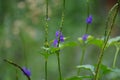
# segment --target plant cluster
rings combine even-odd
[[[114,38],[110,38],[110,36],[112,29],[113,29],[116,18],[119,11],[120,4],[120,0],[118,0],[116,4],[112,7],[108,14],[108,16],[106,22],[106,27],[104,31],[104,34],[102,38],[97,37],[93,37],[95,36],[89,34],[89,31],[88,31],[90,27],[88,26],[92,24],[93,20],[94,19],[92,14],[90,14],[89,1],[91,0],[87,0],[87,2],[86,2],[88,6],[87,11],[87,15],[88,13],[86,20],[86,30],[83,36],[79,37],[77,43],[76,41],[68,42],[65,41],[69,39],[63,35],[65,12],[65,0],[63,0],[63,4],[61,20],[60,25],[58,29],[55,34],[55,39],[54,39],[51,41],[49,41],[48,36],[49,31],[48,33],[49,26],[48,21],[49,21],[48,10],[48,2],[50,1],[46,0],[46,8],[45,23],[44,28],[45,32],[45,36],[44,43],[43,47],[41,47],[41,51],[40,53],[43,57],[44,55],[45,67],[45,80],[48,80],[48,59],[50,55],[56,55],[57,59],[58,69],[59,76],[59,80],[82,80],[86,79],[93,80],[102,80],[102,77],[107,74],[111,74],[114,73],[115,75],[120,74],[120,69],[117,68],[116,63],[117,58],[120,48],[120,44],[119,39],[120,41],[120,36]],[[72,76],[68,78],[63,78],[62,75],[60,55],[62,49],[66,47],[75,46],[77,46],[80,45],[82,49],[82,55],[80,57],[80,61],[79,65],[76,66],[77,71],[76,72],[77,74]],[[88,64],[84,64],[84,58],[86,51],[86,50],[89,45],[97,45],[95,46],[99,47],[100,51],[97,63],[94,65]],[[105,50],[111,46],[115,46],[116,48],[116,50],[112,67],[108,67],[107,65],[103,65],[102,63],[103,57],[105,53]],[[26,67],[22,67],[15,63],[6,59],[4,59],[4,61],[16,67],[22,71],[24,75],[29,79],[27,80],[31,80],[31,78],[30,77],[32,72]],[[86,75],[81,75],[81,69],[87,70],[91,72],[90,74]],[[117,78],[117,76],[115,76],[109,79],[110,80],[116,80]],[[52,45],[51,43],[52,41]]]

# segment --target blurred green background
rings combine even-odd
[[[27,67],[31,69],[32,74],[31,79],[34,80],[44,80],[44,58],[40,53],[40,49],[43,45],[44,41],[44,37],[45,15],[45,0],[0,0],[0,80],[15,80],[16,71],[14,67],[4,62],[3,63],[3,59],[7,59],[12,61],[20,65],[21,66],[26,66],[26,61],[27,63]],[[84,34],[86,26],[86,22],[85,22],[87,14],[87,9],[86,0],[66,0],[65,20],[64,23],[63,29],[63,33],[65,37],[69,37],[70,38],[65,41],[77,41],[77,38],[82,36]],[[109,9],[116,3],[116,0],[89,0],[90,2],[90,13],[93,17],[93,22],[89,27],[89,34],[94,36],[97,37],[102,37],[104,33],[105,25],[106,20]],[[61,53],[61,61],[62,73],[63,77],[68,77],[72,75],[75,75],[77,70],[76,67],[79,63],[81,54],[81,49],[80,45],[75,47],[68,47],[62,50]],[[48,23],[49,25],[49,35],[48,39],[52,41],[55,37],[55,33],[58,28],[60,24],[62,8],[62,0],[49,0],[49,17],[50,19]],[[51,55],[48,60],[48,80],[58,80],[57,60],[56,55]],[[93,45],[88,47],[86,52],[84,64],[96,64],[99,53],[99,48]],[[113,61],[113,57],[115,52],[115,48],[116,47],[112,46],[105,51],[106,53],[104,57],[103,64],[107,65],[111,67]],[[118,17],[116,21],[115,26],[111,35],[111,37],[119,36],[120,34],[120,15],[118,15]],[[23,74],[19,71],[18,70],[18,74],[19,80],[26,80]],[[120,59],[120,54],[119,54],[117,62],[117,66],[119,69],[120,65],[119,61]]]

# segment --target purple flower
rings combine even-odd
[[[24,75],[26,75],[30,77],[31,75],[31,74],[30,70],[25,67],[22,67],[22,68]]]
[[[87,40],[88,36],[88,34],[84,34],[82,37],[82,40],[85,40],[83,41]]]
[[[60,35],[60,41],[63,42],[64,42],[64,36],[62,35]]]
[[[63,37],[62,32],[58,31],[56,31],[56,35],[55,33],[56,38],[53,43],[54,47],[57,47],[59,38],[60,38],[60,42],[64,42],[64,35]]]
[[[56,38],[53,43],[53,46],[56,47],[57,47],[58,43],[58,40]]]
[[[91,24],[92,22],[92,16],[90,15],[86,20],[87,25],[88,24]]]
[[[56,37],[58,38],[60,34],[61,37],[62,33],[60,31],[56,31]]]

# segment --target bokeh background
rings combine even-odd
[[[31,79],[34,80],[44,80],[44,58],[40,53],[40,49],[44,44],[44,39],[45,13],[45,0],[0,0],[0,80],[15,80],[16,74],[16,69],[12,66],[4,62],[3,59],[7,59],[12,61],[20,65],[21,66],[27,66],[31,70],[32,74]],[[80,37],[84,34],[86,26],[86,22],[85,22],[87,15],[87,8],[86,1],[88,0],[66,0],[65,20],[64,23],[63,29],[63,33],[65,37],[70,37],[65,41],[77,41],[78,37]],[[117,0],[90,0],[90,13],[93,17],[93,22],[89,27],[89,34],[94,36],[97,37],[102,37],[104,33],[105,29],[105,24],[108,12],[112,6],[116,3]],[[77,70],[76,67],[79,63],[81,54],[81,49],[80,45],[75,47],[68,47],[62,50],[61,53],[61,60],[62,74],[64,78],[68,77],[72,75],[75,75]],[[53,40],[55,37],[55,33],[58,28],[60,24],[62,9],[62,0],[49,0],[49,17],[50,19],[48,23],[49,25],[49,38],[48,36],[49,41]],[[48,80],[58,80],[57,60],[56,55],[51,55],[48,60]],[[99,53],[99,48],[93,45],[88,47],[86,52],[84,64],[96,64]],[[105,51],[106,53],[103,60],[103,64],[107,65],[111,67],[112,66],[113,58],[115,52],[115,48],[116,47],[112,46]],[[120,35],[120,15],[118,15],[116,20],[115,27],[112,32],[111,37],[115,37]],[[18,74],[19,80],[26,80],[24,75],[19,71],[18,70]],[[120,53],[118,56],[117,63],[116,67],[120,68],[120,62],[119,64],[120,57]]]

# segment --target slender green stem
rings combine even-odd
[[[117,45],[116,43],[115,47],[116,45],[116,52],[114,57],[113,66],[111,67],[115,68],[116,64],[117,57],[120,49]]]
[[[83,47],[82,51],[82,55],[80,59],[80,65],[82,65],[84,60],[85,52],[85,47]],[[81,74],[80,73],[80,69],[78,69],[77,75]]]
[[[47,66],[48,60],[46,58],[45,63],[45,80],[47,80]]]
[[[107,26],[105,28],[104,39],[104,43],[106,40],[108,28],[108,26]],[[106,21],[106,25],[108,24],[108,21]]]
[[[85,34],[89,33],[88,32],[88,26],[90,25],[86,24],[86,29]]]
[[[87,0],[87,16],[88,18],[90,14],[90,10],[89,7],[90,9],[89,5],[89,1]],[[85,34],[89,33],[88,32],[88,30],[89,24],[86,24],[86,29]]]
[[[46,0],[46,9],[45,22],[45,28],[44,26],[45,30],[45,38],[44,45],[47,49],[49,47],[48,40],[48,0]],[[48,72],[47,68],[48,60],[48,51],[46,49],[46,55],[44,56],[45,58],[45,80],[47,80],[47,76]],[[47,56],[47,57],[46,58],[46,56]]]
[[[46,0],[46,9],[45,22],[45,28],[44,26],[45,30],[45,46],[47,44],[48,40],[48,0]]]
[[[62,79],[61,67],[60,62],[60,50],[58,50],[57,52],[56,50],[57,56],[58,66],[59,76],[59,80],[63,80]],[[60,32],[62,32],[62,28],[64,23],[65,9],[65,0],[63,0],[63,4],[62,15],[60,26]],[[59,48],[60,40],[60,33],[59,35],[57,47]]]
[[[83,48],[82,53],[81,60],[80,61],[80,65],[84,64],[83,63],[84,58],[85,54],[85,48]]]
[[[99,75],[98,77],[99,74],[99,71],[101,63],[104,53],[105,48],[107,43],[107,41],[106,41],[100,53],[98,60],[97,68],[96,69],[95,80],[98,80]]]
[[[62,32],[62,29],[64,22],[65,10],[65,0],[63,0],[63,6],[62,13],[62,17],[60,27],[60,32]]]
[[[87,16],[89,16],[90,12],[89,0],[87,0]]]
[[[46,0],[46,20],[48,20],[48,0]]]
[[[58,66],[59,76],[59,80],[62,80],[62,75],[61,71],[60,58],[59,52],[58,51],[57,56]]]
[[[104,51],[106,47],[108,41],[112,30],[114,25],[115,21],[119,8],[118,8],[113,19],[113,21],[110,26],[110,30],[109,30],[106,38],[104,38],[104,43],[101,51],[99,56],[97,65],[96,70],[96,72],[94,80],[99,80],[99,73],[100,67],[104,53]]]

